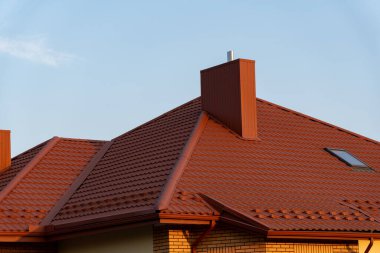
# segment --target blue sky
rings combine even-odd
[[[247,0],[243,1],[178,1],[14,1],[0,0],[0,129],[12,129],[13,156],[53,136],[99,139],[110,139],[142,123],[200,95],[199,70],[225,62],[227,50],[234,49],[236,57],[256,59],[257,91],[259,97],[321,119],[380,141],[380,14],[380,1],[282,1]]]

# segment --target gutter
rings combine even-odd
[[[69,223],[57,224],[49,225],[44,227],[45,233],[49,240],[60,240],[72,237],[79,235],[91,234],[97,231],[119,229],[124,227],[140,225],[150,223],[148,224],[152,224],[158,221],[158,215],[150,210],[143,210],[132,213],[110,216],[101,217],[95,218],[91,220],[80,220]]]
[[[180,224],[203,225],[214,224],[219,218],[219,216],[203,216],[191,215],[169,214],[156,213],[149,209],[147,210],[143,210],[132,213],[105,217],[101,217],[90,220],[80,220],[69,223],[57,224],[37,228],[35,231],[39,231],[44,228],[45,234],[50,241],[62,240],[77,236],[90,235],[100,232],[104,232],[145,225],[158,224]]]
[[[337,232],[315,231],[279,231],[269,230],[267,233],[267,238],[274,239],[315,239],[338,240],[364,240],[370,238],[373,240],[376,239],[380,239],[380,233],[376,234],[365,232],[366,233],[344,232]]]
[[[171,214],[159,213],[158,215],[159,219],[159,223],[164,224],[182,224],[203,225],[207,225],[211,223],[209,222],[214,222],[220,219],[220,216],[216,215],[191,215]]]
[[[0,241],[1,243],[6,242],[47,242],[46,238],[45,238],[40,234],[36,234],[28,232],[1,232],[0,235]]]
[[[372,247],[374,242],[374,238],[372,236],[370,239],[370,242],[366,249],[364,253],[369,253]]]
[[[191,245],[191,253],[196,253],[197,251],[197,247],[206,236],[215,228],[216,223],[217,222],[213,221],[210,223],[210,227],[198,237],[196,241]]]

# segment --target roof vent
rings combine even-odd
[[[234,54],[233,50],[231,50],[227,52],[227,62],[233,61],[234,59]]]

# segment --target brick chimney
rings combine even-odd
[[[10,134],[10,130],[0,130],[0,172],[7,168],[11,165],[11,147]]]
[[[207,112],[239,135],[244,139],[251,140],[257,139],[257,123],[256,100],[255,77],[255,61],[244,59],[238,59],[216,66],[201,71],[201,91],[202,109]]]

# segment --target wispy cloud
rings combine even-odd
[[[40,37],[31,39],[15,39],[0,37],[0,52],[15,57],[33,62],[47,65],[52,66],[58,66],[64,63],[72,60],[78,58],[74,55],[70,54],[56,51],[48,47],[45,42],[45,39]]]

